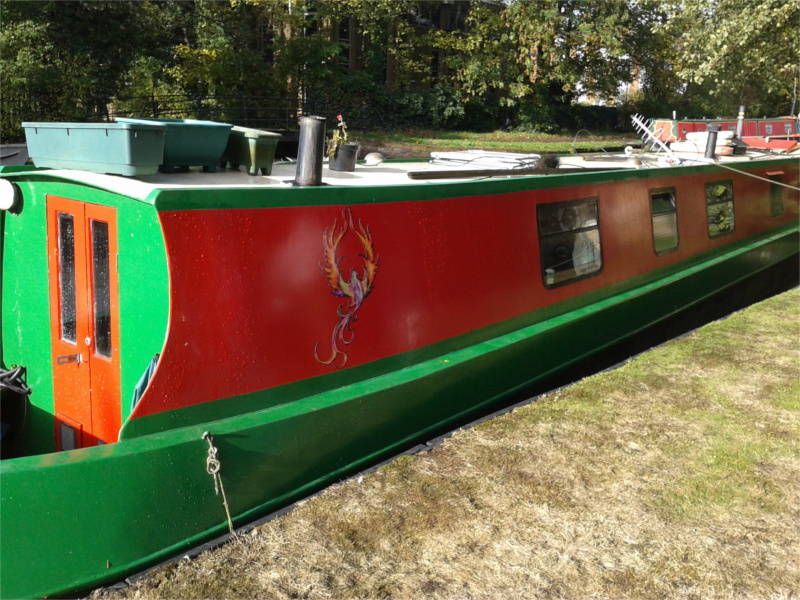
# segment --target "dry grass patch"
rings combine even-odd
[[[795,598],[800,592],[800,401],[800,293],[794,290],[650,352],[612,372],[600,374],[470,430],[460,432],[426,455],[402,458],[372,474],[342,483],[222,549],[162,570],[126,589],[96,591],[93,598],[560,598]]]

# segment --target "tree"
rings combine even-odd
[[[493,6],[477,3],[471,5],[464,19],[463,29],[450,31],[435,31],[431,37],[431,43],[437,48],[444,51],[448,84],[461,91],[466,100],[474,100],[491,93],[499,93],[504,99],[504,103],[513,104],[515,98],[525,96],[525,91],[519,87],[522,82],[524,88],[523,71],[515,65],[514,47],[509,36],[507,19],[502,11]]]
[[[313,99],[381,107],[395,124],[443,127],[516,125],[546,130],[570,124],[575,98],[583,94],[619,102],[620,84],[637,80],[642,91],[625,99],[627,108],[655,115],[671,108],[688,115],[734,113],[739,102],[747,104],[752,114],[787,112],[800,71],[800,2],[794,0],[143,0],[132,2],[113,0],[1,0],[0,5],[0,66],[3,136],[21,136],[20,120],[78,120],[104,117],[112,99],[119,110],[140,111],[140,101],[125,102],[122,97],[174,94],[196,98],[215,96],[265,96]],[[345,18],[356,31],[348,43],[358,45],[356,69],[345,68],[340,58],[347,45],[338,41],[337,29]]]
[[[631,66],[630,43],[635,27],[636,4],[623,0],[541,0],[534,2],[514,0],[505,12],[513,41],[516,47],[516,59],[523,67],[531,83],[559,82],[566,92],[583,92],[607,98],[615,97],[620,84],[631,80]]]
[[[672,5],[665,28],[677,39],[679,61],[677,65],[678,74],[687,80],[704,86],[717,102],[721,113],[735,114],[737,104],[746,104],[753,112],[762,113],[787,112],[800,71],[800,4],[795,0],[693,0]]]
[[[283,5],[233,1],[225,2],[199,1],[160,6],[166,17],[174,16],[168,28],[171,32],[167,44],[171,49],[171,58],[165,62],[164,74],[179,92],[193,97],[214,96],[261,95],[278,84],[267,55],[271,49],[264,46],[276,43],[275,39],[265,40],[265,31],[275,23],[279,29],[285,12]],[[278,90],[273,90],[273,95],[280,96],[286,94],[286,79]]]
[[[148,29],[148,3],[104,1],[54,1],[32,2],[5,0],[0,4],[0,18],[3,24],[0,35],[0,74],[4,98],[35,96],[61,108],[62,112],[74,115],[87,112],[104,113],[106,104],[124,85],[125,75],[138,55],[141,47],[147,46],[145,39]]]
[[[408,89],[417,85],[428,85],[434,76],[431,67],[431,41],[427,22],[423,28],[425,8],[442,3],[431,3],[424,0],[411,0],[400,2],[393,0],[328,0],[323,4],[335,10],[337,15],[352,17],[364,42],[365,58],[364,66],[375,82],[385,83],[388,71],[392,73],[390,91]]]

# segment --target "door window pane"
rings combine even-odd
[[[92,258],[92,279],[94,303],[94,325],[95,353],[105,357],[111,358],[110,283],[109,236],[108,223],[91,220]]]
[[[74,218],[72,214],[58,213],[58,236],[59,270],[60,322],[60,331],[61,339],[68,342],[76,343],[76,297],[75,252],[75,241]]]

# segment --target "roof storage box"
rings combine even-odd
[[[102,123],[66,123],[26,122],[21,124],[25,130],[29,154],[36,166],[41,167],[74,169],[131,176],[154,174],[163,160],[165,136],[165,127],[155,123],[144,124]]]
[[[188,119],[117,118],[117,123],[146,124],[160,124],[166,127],[166,132],[163,161],[158,169],[163,172],[172,172],[177,168],[183,167],[202,166],[205,172],[214,172],[226,147],[231,128],[230,124]]]
[[[280,134],[256,129],[234,126],[231,131],[227,146],[222,158],[222,167],[229,163],[232,168],[237,169],[241,164],[246,167],[249,175],[256,176],[260,170],[263,175],[270,175]]]

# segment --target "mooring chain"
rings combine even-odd
[[[239,538],[234,530],[228,504],[220,474],[221,467],[221,463],[218,457],[218,450],[213,443],[213,435],[209,432],[204,432],[203,437],[208,443],[209,447],[206,462],[207,473],[213,477],[216,495],[222,494],[223,502],[231,535],[235,539]]]

